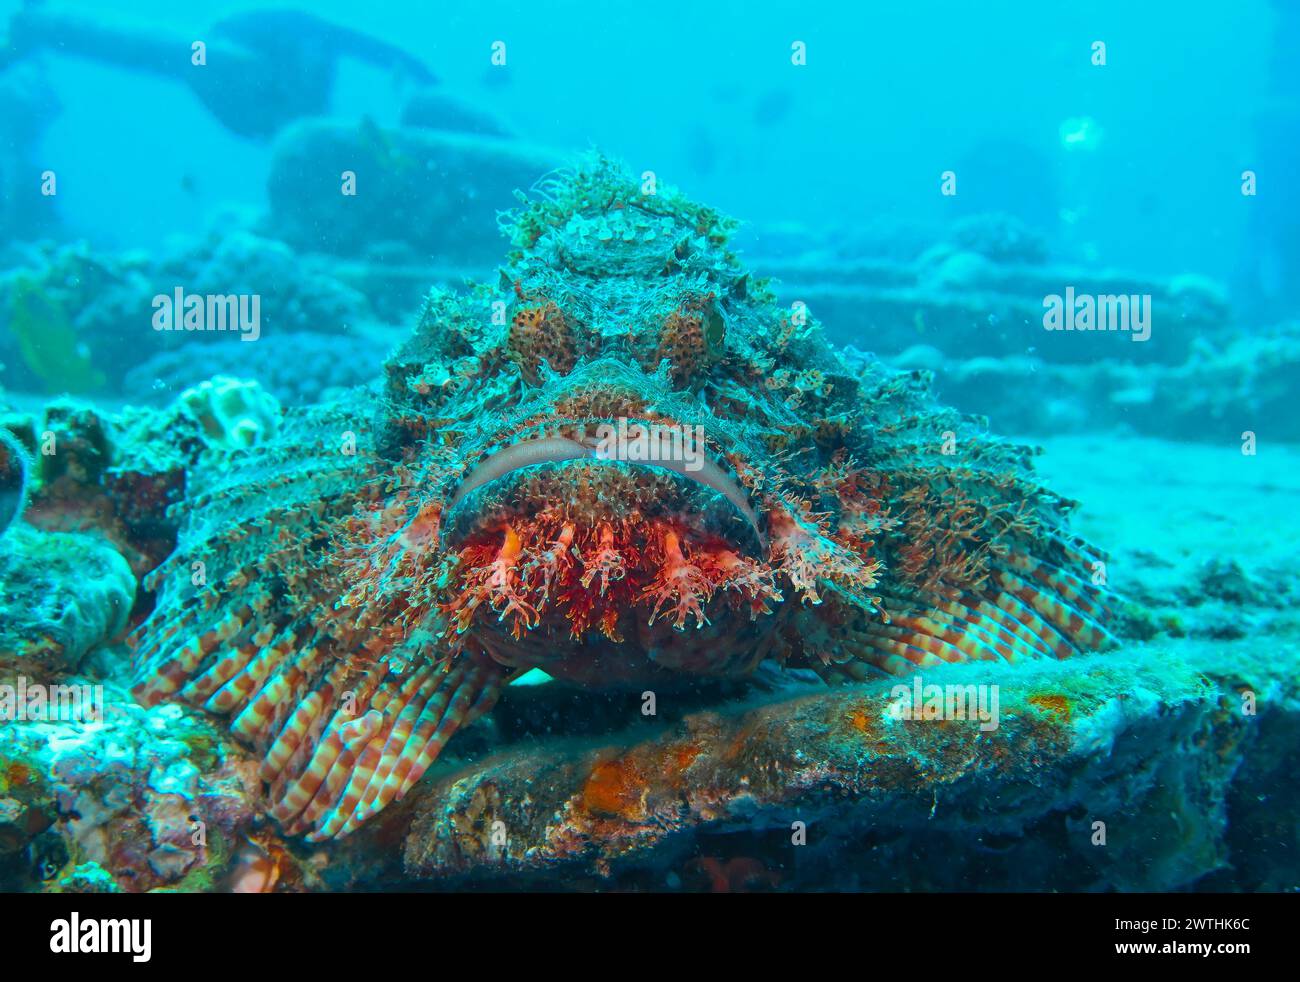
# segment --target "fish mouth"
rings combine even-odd
[[[752,533],[760,555],[767,552],[767,538],[748,494],[726,466],[708,448],[698,427],[688,427],[678,424],[623,419],[600,421],[557,421],[484,456],[463,477],[448,501],[449,532],[464,526],[467,516],[460,506],[482,489],[526,472],[551,471],[559,476],[570,462],[662,472],[677,476],[679,484],[692,484],[726,501]],[[697,502],[710,496],[705,495],[682,495]]]
[[[704,452],[703,440],[684,446],[667,438],[653,449],[628,445],[626,439],[643,439],[652,424],[621,421],[540,424],[486,454],[465,472],[443,512],[442,540],[449,562],[441,582],[442,608],[454,647],[471,637],[504,664],[555,666],[555,658],[620,645],[622,663],[630,650],[662,664],[671,659],[697,659],[701,665],[719,665],[723,650],[752,652],[754,647],[727,643],[763,632],[781,598],[768,557],[764,524],[738,479],[724,469],[728,458]]]

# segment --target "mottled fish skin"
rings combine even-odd
[[[1035,484],[1029,466],[1034,450],[991,438],[983,424],[933,403],[927,375],[846,363],[805,310],[778,306],[766,282],[749,274],[725,245],[734,223],[662,186],[652,195],[618,165],[598,157],[542,183],[502,225],[512,244],[498,282],[457,293],[433,290],[410,339],[388,360],[382,381],[329,404],[290,412],[274,442],[218,460],[191,475],[178,549],[150,578],[157,609],[136,634],[139,699],[147,705],[171,697],[228,717],[232,731],[262,754],[275,817],[288,832],[318,840],[348,833],[413,787],[455,731],[490,709],[507,681],[533,666],[583,687],[642,685],[676,674],[743,675],[769,657],[836,682],[972,659],[1058,658],[1110,645],[1107,591],[1093,582],[1100,555],[1065,530],[1071,503]],[[620,420],[704,436],[698,463],[602,459],[594,436]]]

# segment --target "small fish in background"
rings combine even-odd
[[[181,175],[179,182],[179,187],[184,194],[192,198],[200,197],[196,179],[191,172],[187,171]]]
[[[718,168],[720,153],[717,142],[707,128],[698,124],[691,129],[686,145],[685,156],[687,163],[694,173],[703,177],[711,176]]]
[[[1066,118],[1060,125],[1058,131],[1061,145],[1067,150],[1092,152],[1098,149],[1105,133],[1099,123],[1093,118],[1085,116]]]
[[[755,125],[764,128],[770,128],[778,125],[785,121],[791,114],[794,104],[793,95],[786,89],[773,89],[764,94],[756,103],[753,113],[753,121]]]

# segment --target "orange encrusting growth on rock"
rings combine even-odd
[[[648,788],[646,779],[633,762],[623,759],[617,759],[596,764],[582,790],[582,805],[588,810],[598,815],[617,817],[629,820],[639,820],[645,817],[644,800]]]

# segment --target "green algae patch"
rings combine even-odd
[[[25,364],[42,382],[48,392],[87,392],[102,388],[105,382],[105,374],[93,365],[88,351],[79,338],[67,309],[57,300],[33,277],[21,275],[10,288],[9,328],[17,340],[20,354]]]

